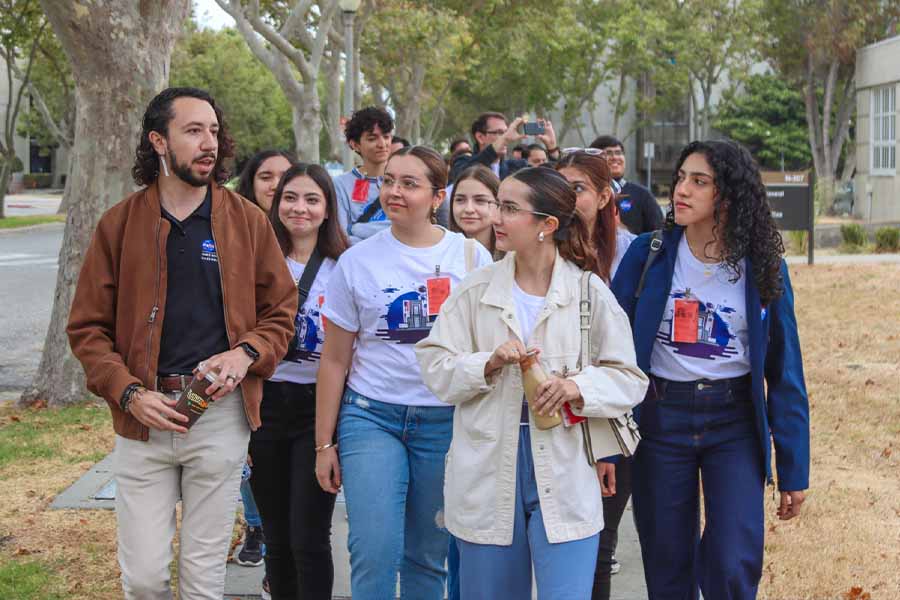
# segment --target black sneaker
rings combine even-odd
[[[264,541],[262,529],[258,527],[254,527],[246,526],[243,547],[237,556],[236,561],[239,565],[246,566],[258,566],[263,563],[264,549]]]

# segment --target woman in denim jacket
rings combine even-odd
[[[732,141],[693,142],[683,150],[674,173],[667,228],[658,236],[646,233],[633,242],[619,268],[611,288],[632,322],[638,364],[651,378],[650,394],[635,412],[643,438],[633,461],[633,502],[650,600],[697,598],[698,586],[706,599],[741,600],[755,598],[763,564],[764,519],[763,500],[765,485],[773,483],[770,461],[773,440],[780,493],[779,518],[788,519],[798,516],[809,478],[809,416],[791,284],[784,261],[782,241],[770,211],[758,168],[747,150]],[[699,529],[699,486],[702,480],[705,528]],[[652,247],[657,251],[646,269]]]

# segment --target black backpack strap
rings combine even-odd
[[[298,283],[298,310],[303,306],[310,293],[312,285],[323,262],[323,258],[319,252],[317,247],[311,255],[309,260],[306,265],[303,273]]]
[[[374,216],[377,211],[381,209],[380,196],[374,199],[366,208],[360,216],[354,223],[366,223],[370,221]]]
[[[635,299],[639,298],[643,290],[645,279],[650,267],[661,250],[663,246],[663,233],[661,229],[653,231],[650,243],[649,252],[640,277],[638,285],[634,294]]]

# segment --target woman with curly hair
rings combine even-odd
[[[693,142],[682,151],[675,170],[666,229],[659,235],[643,234],[630,246],[613,281],[613,291],[632,322],[638,364],[652,379],[646,399],[635,412],[643,438],[635,455],[633,467],[633,505],[642,551],[649,598],[696,598],[698,586],[704,597],[725,600],[755,598],[762,571],[764,534],[763,500],[765,485],[772,485],[771,448],[774,440],[780,502],[776,513],[782,521],[798,516],[809,482],[809,412],[789,274],[782,258],[783,245],[768,206],[758,167],[746,149],[731,141]],[[706,527],[700,530],[699,507],[701,480]]]

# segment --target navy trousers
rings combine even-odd
[[[705,599],[726,600],[746,600],[755,598],[762,572],[764,532],[763,498],[765,483],[765,470],[754,422],[749,377],[716,381],[674,382],[652,377],[654,390],[641,406],[640,429],[643,438],[634,457],[633,472],[633,507],[641,546],[649,600],[697,600],[699,587]],[[699,489],[702,480],[705,526],[700,532]]]

